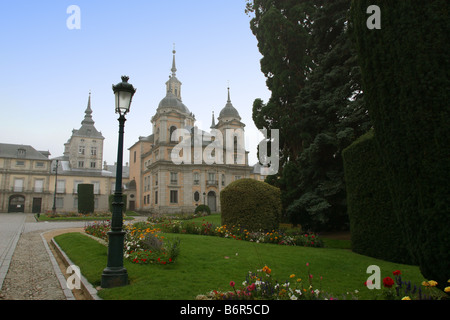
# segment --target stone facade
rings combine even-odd
[[[238,112],[231,103],[230,92],[228,88],[228,99],[225,106],[220,113],[217,124],[213,113],[210,131],[203,131],[195,126],[195,117],[183,103],[181,96],[181,82],[176,78],[175,51],[174,52],[171,77],[166,83],[166,95],[161,101],[154,116],[151,118],[152,132],[151,136],[141,137],[130,149],[130,183],[127,190],[129,207],[141,211],[164,214],[169,213],[192,213],[199,204],[207,204],[213,212],[220,212],[220,191],[230,183],[241,178],[265,179],[253,167],[248,165],[248,153],[244,148],[244,126]],[[211,143],[219,141],[219,135],[223,140],[218,148],[213,147]],[[189,146],[181,147],[181,141],[187,142]],[[184,160],[179,163],[174,160],[174,156]],[[231,148],[226,149],[227,143],[229,138]]]
[[[0,212],[17,212],[36,213],[51,212],[56,205],[56,211],[61,213],[78,212],[78,201],[77,188],[78,184],[87,183],[94,184],[95,210],[99,212],[109,212],[109,196],[115,192],[115,183],[116,167],[103,163],[103,149],[104,137],[95,127],[92,117],[91,100],[90,93],[82,125],[79,130],[73,130],[71,136],[65,145],[64,155],[53,159],[49,159],[50,153],[46,151],[38,151],[30,146],[7,144],[0,144]],[[128,183],[129,167],[123,166],[123,184]]]
[[[51,204],[52,196],[51,180],[49,174],[51,166],[50,153],[46,151],[37,151],[33,147],[26,145],[4,144],[0,144],[0,212],[40,212]]]

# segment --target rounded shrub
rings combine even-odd
[[[250,231],[267,230],[278,229],[279,221],[281,214],[281,194],[280,189],[263,182],[247,178],[245,179],[240,179],[230,184],[220,192],[220,196],[222,225],[240,225]]]
[[[200,205],[198,206],[197,206],[195,210],[195,214],[207,213],[208,215],[211,214],[211,210],[210,210],[209,206],[205,205]]]

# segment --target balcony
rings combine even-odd
[[[218,186],[218,180],[207,180],[206,183],[207,186]]]

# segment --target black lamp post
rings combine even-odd
[[[56,165],[55,169],[56,173],[55,180],[55,185],[53,206],[52,210],[53,214],[56,214],[56,202],[57,186],[58,170],[59,160],[56,160]]]
[[[116,175],[116,184],[114,198],[112,205],[113,209],[112,215],[111,230],[108,234],[108,259],[107,266],[103,271],[101,281],[101,288],[110,288],[127,285],[128,283],[128,276],[126,268],[123,265],[123,257],[124,237],[125,233],[122,228],[123,224],[123,218],[122,213],[124,204],[122,194],[122,177],[123,155],[123,140],[125,119],[125,115],[129,112],[132,98],[136,90],[128,81],[129,77],[122,75],[122,82],[112,87],[115,95],[115,111],[120,115],[119,119],[119,136]]]

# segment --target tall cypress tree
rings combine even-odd
[[[350,6],[350,0],[260,1],[252,1],[255,16],[251,25],[262,54],[261,68],[268,78],[267,84],[273,95],[266,105],[258,98],[253,105],[253,118],[257,127],[270,126],[280,129],[280,135],[285,139],[280,145],[283,152],[283,168],[279,175],[280,179],[267,179],[283,190],[282,197],[283,204],[292,223],[301,223],[304,227],[319,230],[326,225],[334,227],[345,225],[347,220],[345,187],[342,162],[340,152],[356,138],[367,131],[370,126],[366,110],[362,101],[359,70],[349,35],[348,13]],[[285,29],[274,16],[286,17],[288,25],[296,25],[287,36],[281,37],[278,31]],[[281,54],[287,48],[296,48],[296,64],[287,64],[290,56]],[[293,83],[294,78],[296,86],[286,86]]]
[[[309,44],[310,54],[314,67],[298,96],[296,107],[303,116],[297,124],[297,132],[302,137],[304,149],[299,160],[300,179],[299,196],[287,210],[292,219],[297,219],[303,225],[318,230],[325,228],[332,229],[348,227],[348,221],[343,166],[341,152],[358,137],[369,130],[371,124],[363,101],[360,83],[360,71],[352,45],[348,16],[350,0],[337,0],[335,1],[321,1],[312,15],[313,25]]]
[[[308,30],[310,23],[308,12],[312,4],[311,0],[247,0],[247,10],[252,13],[253,17],[250,23],[250,27],[258,42],[258,48],[262,55],[261,64],[261,70],[267,79],[266,83],[268,88],[272,93],[271,97],[266,104],[260,99],[255,100],[253,108],[253,118],[256,126],[260,129],[280,129],[280,162],[281,166],[289,158],[295,157],[300,153],[302,145],[296,141],[292,140],[292,136],[295,132],[294,123],[299,120],[300,115],[295,113],[294,104],[299,91],[303,86],[310,61],[307,55]]]
[[[388,171],[387,175],[392,201],[404,238],[420,267],[422,274],[429,279],[435,280],[443,287],[450,277],[450,151],[449,143],[450,131],[450,47],[449,1],[443,0],[417,1],[407,0],[397,1],[383,0],[354,0],[351,13],[354,24],[357,43],[357,49],[361,65],[365,98],[374,126],[381,156]],[[369,16],[366,12],[369,5],[377,5],[381,10],[381,29],[368,30],[366,23]]]

